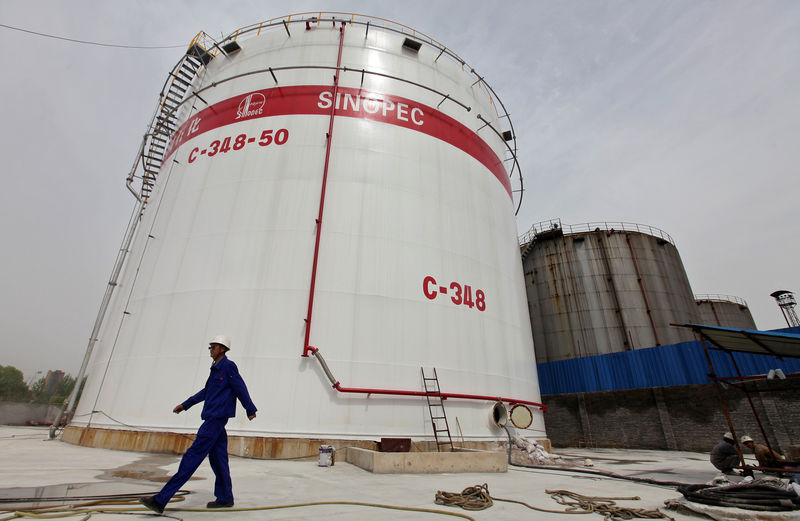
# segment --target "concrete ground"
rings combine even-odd
[[[316,460],[285,461],[261,460],[232,457],[230,463],[237,509],[325,501],[349,501],[438,510],[476,520],[565,519],[565,514],[535,512],[519,504],[498,502],[484,511],[468,511],[434,504],[434,496],[438,490],[458,492],[467,487],[486,483],[492,496],[520,500],[543,509],[564,510],[544,491],[548,489],[567,490],[589,496],[639,496],[641,500],[621,500],[618,505],[652,510],[663,506],[665,500],[682,497],[673,488],[638,483],[565,470],[557,471],[511,467],[507,473],[374,474],[338,460],[333,467],[318,467]],[[180,457],[80,447],[55,440],[47,440],[47,428],[0,426],[0,510],[15,510],[35,503],[8,503],[9,498],[28,498],[155,493],[177,467]],[[184,520],[301,520],[321,518],[333,521],[370,520],[429,520],[446,518],[444,514],[429,513],[348,505],[324,505],[254,511],[214,511],[192,512],[173,509],[204,509],[207,502],[213,499],[213,473],[206,461],[184,488],[191,492],[183,502],[170,504],[165,514]],[[623,475],[689,483],[705,483],[717,475],[706,454],[690,452],[607,449],[554,449],[566,461],[581,462],[590,457],[596,469]],[[92,521],[119,519],[120,514],[94,514]],[[661,509],[677,521],[699,518]],[[141,511],[132,518],[155,515],[139,507],[129,507],[128,512]],[[595,513],[581,519],[603,519]]]

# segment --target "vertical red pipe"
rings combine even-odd
[[[345,22],[342,22],[340,30],[340,37],[337,61],[337,69],[334,76],[333,100],[327,136],[326,150],[318,216],[316,220],[317,228],[309,295],[307,315],[305,322],[305,332],[304,347],[302,356],[306,357],[314,350],[309,344],[317,268],[318,262],[321,233],[327,179],[333,132],[333,128],[338,90],[338,85],[341,63]]]

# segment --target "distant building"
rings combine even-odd
[[[58,370],[53,371],[48,371],[45,380],[44,393],[49,395],[54,393],[59,383],[64,379],[65,375],[64,371]]]

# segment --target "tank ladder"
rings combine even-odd
[[[163,95],[149,138],[148,148],[141,155],[144,170],[141,194],[143,198],[147,199],[152,191],[166,151],[168,141],[177,128],[177,107],[183,100],[199,68],[207,62],[201,54],[197,52],[198,46],[193,45],[184,57],[181,64],[170,74],[170,81],[166,90]]]
[[[187,51],[171,71],[159,96],[158,105],[142,141],[134,163],[127,179],[127,186],[140,202],[146,203],[153,189],[167,151],[169,140],[178,129],[178,111],[183,102],[191,95],[194,82],[200,68],[208,64],[214,56],[207,49],[209,43],[203,40],[204,47],[197,42],[206,33],[200,33],[192,42]],[[133,182],[141,168],[142,187],[138,189],[133,187]]]
[[[425,373],[425,369],[421,367],[424,388],[430,414],[437,451],[441,452],[443,446],[450,446],[450,451],[454,451],[452,439],[445,411],[443,399],[441,393],[438,379],[438,375],[435,368],[433,368],[433,377],[427,377]],[[439,428],[443,425],[444,428]]]

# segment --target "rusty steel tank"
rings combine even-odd
[[[557,219],[535,224],[520,240],[537,363],[541,363],[677,343],[694,339],[690,331],[669,325],[673,323],[696,323],[700,316],[682,261],[672,238],[662,230],[641,224],[600,222],[566,226]]]
[[[753,318],[747,303],[745,300],[739,297],[727,295],[705,294],[705,295],[695,295],[696,304],[700,313],[700,323],[707,325],[744,329],[757,329]]]

